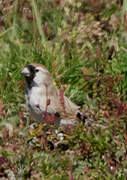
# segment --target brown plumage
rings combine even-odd
[[[46,113],[50,120],[50,115],[54,114],[54,124],[58,126],[69,125],[69,124],[74,125],[76,122],[77,116],[84,121],[85,117],[79,110],[79,106],[78,106],[72,102],[65,96],[64,96],[62,91],[57,89],[54,85],[53,82],[50,72],[48,71],[46,67],[40,64],[36,63],[33,63],[28,65],[22,70],[22,74],[24,75],[26,82],[26,96],[27,104],[29,105],[32,116],[36,121],[40,121],[42,122],[46,121],[46,117],[45,115]]]

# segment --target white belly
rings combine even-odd
[[[44,93],[45,93],[42,88],[37,87],[33,87],[31,91],[29,92],[28,97],[28,104],[30,108],[31,113],[34,120],[39,121],[43,121],[43,119],[42,115],[43,111],[46,111],[46,98]]]

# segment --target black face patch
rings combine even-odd
[[[30,76],[29,77],[25,77],[26,79],[27,84],[29,89],[31,89],[34,77],[35,77],[35,72],[36,74],[35,69],[36,68],[32,65],[28,65],[25,67],[27,67],[30,73]]]

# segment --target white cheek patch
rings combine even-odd
[[[42,84],[45,79],[45,76],[44,76],[42,71],[41,71],[37,72],[37,73],[34,78],[35,79],[33,79],[35,83],[40,84]]]
[[[36,66],[35,72],[35,77],[33,79],[34,83],[39,86],[43,84],[44,83],[46,83],[47,79],[47,74],[49,77],[49,71],[46,69],[38,66],[37,68]],[[39,71],[36,72],[37,69]]]

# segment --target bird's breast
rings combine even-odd
[[[45,92],[43,88],[33,87],[35,88],[31,88],[33,89],[29,92],[28,97],[29,98],[28,103],[30,107],[31,108],[38,113],[40,113],[40,108],[43,112],[45,110],[46,102]]]

